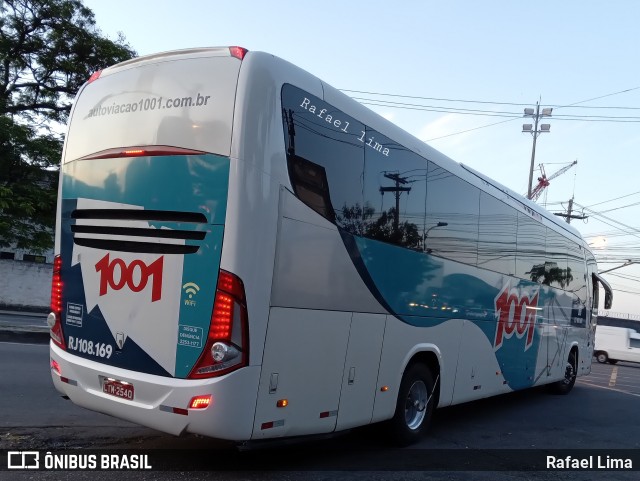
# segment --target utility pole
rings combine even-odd
[[[531,198],[531,195],[533,187],[533,173],[535,161],[535,155],[537,138],[539,134],[550,132],[550,124],[539,124],[540,117],[550,117],[552,113],[553,108],[544,108],[540,112],[540,101],[538,101],[536,105],[535,113],[533,108],[524,108],[524,117],[530,117],[534,119],[534,125],[530,124],[523,124],[523,128],[522,132],[527,132],[532,134],[533,138],[533,142],[529,177],[527,198]]]
[[[391,173],[384,173],[384,177],[389,179],[395,182],[395,187],[380,187],[380,191],[383,196],[385,192],[395,192],[395,204],[394,227],[394,232],[397,232],[399,228],[399,220],[400,196],[402,192],[409,192],[411,189],[411,187],[400,187],[400,184],[407,184],[408,182],[405,177],[401,177],[399,173],[395,174]]]
[[[581,215],[572,215],[573,201],[574,201],[573,196],[569,201],[568,210],[566,214],[564,213],[555,213],[554,215],[567,218],[566,219],[566,223],[570,224],[571,219],[583,219],[587,218],[587,216]]]

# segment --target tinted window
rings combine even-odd
[[[586,267],[583,249],[576,243],[569,241],[569,245],[567,266],[570,279],[567,289],[577,295],[583,304],[586,303],[587,292],[586,277]]]
[[[524,213],[518,212],[516,267],[516,276],[525,279],[540,283],[545,283],[545,255],[546,227],[536,220]]]
[[[427,209],[425,235],[425,247],[426,251],[442,257],[473,265],[477,264],[478,234],[478,223],[480,196],[479,189],[456,177],[446,170],[429,162],[427,176]]]
[[[362,179],[364,168],[364,152],[365,144],[358,139],[365,129],[362,124],[318,98],[290,85],[284,85],[282,91],[283,113],[285,139],[290,177],[296,194],[306,204],[320,214],[349,231],[355,233],[361,228],[363,199],[362,190]]]
[[[483,192],[480,197],[480,209],[478,255],[478,267],[484,268],[509,275],[515,275],[516,259],[517,221],[517,211],[513,208],[501,201]]]
[[[573,278],[572,274],[568,271],[567,266],[568,257],[567,252],[569,248],[569,241],[564,237],[548,227],[547,232],[546,242],[545,277],[544,284],[554,287],[567,289]]]
[[[360,138],[365,146],[365,174],[364,181],[365,215],[366,225],[364,235],[370,238],[422,251],[425,220],[426,181],[427,162],[421,157],[373,130],[367,129]]]

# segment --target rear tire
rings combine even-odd
[[[406,370],[401,381],[394,417],[388,423],[387,431],[393,444],[400,446],[405,446],[419,441],[423,434],[428,428],[435,406],[434,385],[433,376],[430,370],[426,365],[419,363],[411,364]]]
[[[551,391],[556,394],[565,395],[571,391],[575,383],[577,376],[577,352],[574,348],[569,354],[566,365],[564,379],[556,382],[550,385]]]
[[[596,356],[597,361],[600,363],[606,363],[608,360],[608,356],[606,352],[598,352]]]

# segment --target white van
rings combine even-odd
[[[634,329],[629,328],[605,326],[598,325],[596,329],[594,355],[600,364],[608,362],[614,364],[619,361],[640,362],[640,333]]]

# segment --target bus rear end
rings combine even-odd
[[[248,316],[243,281],[233,273],[220,269],[228,196],[232,127],[237,84],[244,50],[235,48],[182,51],[146,57],[117,65],[94,75],[77,96],[71,116],[61,167],[51,312],[48,319],[51,330],[51,370],[55,389],[78,405],[171,433],[191,432],[235,440],[250,438],[260,367],[249,367]]]

